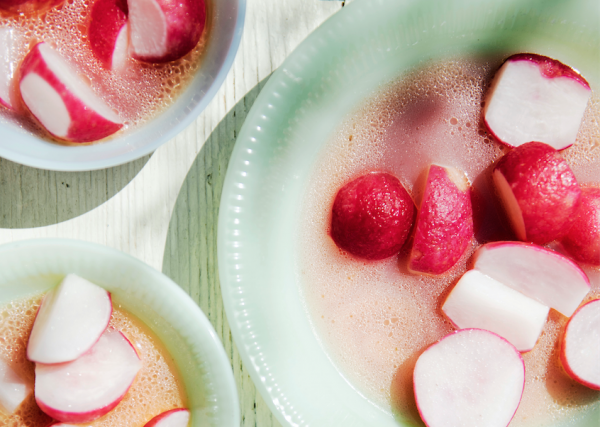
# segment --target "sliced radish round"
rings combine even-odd
[[[0,409],[9,414],[12,414],[21,404],[32,391],[33,387],[13,370],[6,361],[0,358]]]
[[[107,330],[89,351],[74,361],[60,364],[46,364],[36,363],[35,398],[40,409],[51,417],[62,422],[73,423],[81,423],[93,420],[107,413],[118,405],[132,384],[141,366],[141,362],[133,346],[119,331]]]
[[[495,333],[504,338],[522,352],[530,351],[535,345],[545,325],[549,309],[548,307],[497,281],[476,270],[470,270],[464,274],[448,296],[442,307],[442,312],[460,329],[475,328],[487,330]]]
[[[35,319],[27,347],[27,356],[30,361],[49,364],[66,362],[74,360],[89,350],[98,340],[107,327],[112,313],[112,306],[110,294],[102,288],[74,274],[70,274],[54,289],[49,292],[43,299]]]
[[[474,268],[502,283],[560,312],[566,316],[570,317],[590,290],[590,285],[588,277],[579,266],[567,258],[555,252],[536,245],[519,242],[494,242],[482,246],[474,253]]]
[[[129,43],[127,20],[127,12],[128,12],[126,0],[97,0],[93,5],[90,14],[90,23],[88,32],[90,43],[92,50],[98,59],[102,62],[105,67],[117,71],[123,69],[126,63],[128,55]]]
[[[591,93],[590,86],[583,77],[571,68],[554,59],[534,54],[518,54],[508,58],[496,74],[486,98],[484,110],[484,120],[486,125],[499,141],[514,148],[530,141],[541,141],[559,150],[566,148],[574,143]]]
[[[491,332],[477,329],[464,329],[445,337],[425,350],[416,362],[413,377],[416,404],[422,419],[428,427],[504,427],[508,425],[519,405],[523,391],[525,376],[525,366],[520,354],[512,345],[502,338]]]
[[[426,184],[416,222],[413,245],[411,251],[408,267],[411,272],[430,275],[437,275],[442,274],[452,268],[460,258],[473,238],[473,218],[470,194],[470,185],[464,173],[454,168],[435,165],[431,165],[428,172]]]
[[[45,43],[37,43],[21,63],[19,86],[24,103],[35,117],[51,134],[60,139],[72,142],[86,142],[95,141],[106,137],[118,131],[123,126],[122,121],[77,75],[61,57]]]
[[[16,47],[20,34],[16,29],[8,28],[0,28],[0,104],[9,109],[14,110],[16,105],[17,92],[14,83],[14,78],[17,66],[17,62]]]
[[[171,409],[173,410],[166,411],[152,418],[149,422],[144,425],[144,427],[187,427],[189,422],[190,416],[189,410],[183,408]]]
[[[600,390],[600,298],[589,302],[579,308],[569,321],[565,329],[562,341],[561,354],[561,361],[566,372],[575,380],[588,387],[596,390]]]
[[[142,61],[156,63],[172,61],[184,56],[196,46],[204,30],[206,18],[206,7],[205,0],[182,0],[175,2],[168,0],[128,0],[130,31],[132,50],[132,57]]]

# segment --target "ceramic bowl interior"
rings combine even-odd
[[[370,400],[348,380],[329,357],[313,328],[302,295],[302,273],[298,264],[298,227],[303,199],[311,174],[324,146],[343,119],[383,84],[395,80],[421,64],[456,56],[505,56],[519,52],[533,52],[557,58],[579,70],[588,80],[595,91],[600,90],[600,3],[592,0],[570,2],[552,1],[471,0],[423,1],[354,0],[321,26],[294,51],[268,81],[253,106],[238,137],[229,165],[221,201],[218,236],[219,266],[224,304],[234,339],[258,389],[281,423],[290,426],[388,426],[409,425],[394,417],[389,408],[383,408]],[[594,426],[600,416],[600,403],[583,418],[554,425]]]
[[[184,384],[192,417],[191,427],[238,427],[240,422],[239,405],[235,383],[229,362],[221,343],[212,326],[200,309],[187,294],[166,276],[131,256],[103,246],[79,241],[55,239],[41,239],[8,244],[0,246],[0,305],[48,290],[58,284],[66,274],[75,273],[110,291],[114,304],[120,306],[138,318],[155,333],[173,358]]]
[[[78,171],[103,169],[132,161],[150,153],[175,136],[194,120],[206,107],[222,84],[232,64],[239,45],[243,29],[246,5],[246,0],[221,0],[208,2],[209,7],[207,27],[210,31],[206,48],[201,58],[202,64],[189,85],[170,107],[145,124],[119,134],[101,143],[81,146],[65,146],[45,140],[30,132],[19,127],[5,118],[0,117],[0,156],[18,163],[42,169],[66,171]]]

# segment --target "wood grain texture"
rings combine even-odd
[[[77,173],[57,173],[29,168],[0,159],[0,194],[3,204],[0,208],[0,244],[32,238],[55,237],[79,239],[106,245],[130,254],[172,277],[199,305],[214,326],[230,358],[239,393],[243,426],[271,427],[280,425],[256,390],[233,342],[223,307],[217,270],[216,239],[217,219],[223,180],[236,137],[251,106],[268,78],[303,39],[330,16],[341,9],[342,3],[338,1],[304,0],[248,0],[244,34],[234,64],[223,85],[207,108],[192,124],[176,137],[161,147],[151,156],[123,166],[102,171]]]

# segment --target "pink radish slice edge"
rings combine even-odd
[[[563,337],[560,357],[563,367],[570,377],[588,387],[596,390],[600,390],[600,298],[589,302],[580,307],[570,319],[565,329]]]
[[[162,413],[152,418],[149,422],[144,425],[144,427],[187,427],[189,423],[190,415],[189,409],[181,408],[176,408]]]
[[[81,423],[91,421],[105,414],[117,406],[129,389],[141,367],[141,362],[135,349],[123,334],[114,330],[107,330],[94,347],[81,357],[72,362],[50,365],[37,363],[36,368],[35,397],[40,409],[53,418],[65,423]]]
[[[512,419],[519,405],[523,393],[525,377],[525,366],[520,353],[506,340],[491,332],[479,329],[464,329],[446,336],[423,352],[417,361],[413,375],[414,390],[417,407],[422,419],[428,427],[506,427]]]

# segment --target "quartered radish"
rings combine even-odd
[[[398,179],[389,173],[370,173],[359,177],[343,186],[338,192],[333,203],[331,225],[331,237],[338,247],[358,257],[373,260],[380,260],[397,254],[404,244],[409,235],[415,217],[415,208],[413,200]]]
[[[590,284],[587,276],[579,266],[569,259],[555,252],[536,245],[518,242],[494,242],[482,246],[474,253],[474,268],[491,277],[501,283],[508,286],[541,303],[560,312],[565,316],[570,317],[590,290]]]
[[[18,30],[4,27],[0,29],[0,104],[13,111],[16,107],[17,92],[14,80],[18,64],[17,49],[18,40],[21,36]]]
[[[413,379],[416,404],[422,419],[428,427],[507,427],[519,405],[524,388],[525,366],[520,354],[512,345],[502,338],[491,332],[477,329],[464,329],[445,337],[425,350],[418,359],[414,368]]]
[[[205,26],[206,16],[206,7],[205,0],[127,0],[129,11],[129,20],[132,51],[132,56],[141,61],[156,63],[166,62],[175,60],[183,56],[193,49],[199,41]]]
[[[462,255],[473,238],[473,218],[470,194],[470,185],[464,173],[453,168],[436,165],[430,165],[428,173],[425,188],[417,217],[413,243],[408,266],[410,271],[421,274],[436,275],[442,274],[455,265]]]
[[[575,214],[575,221],[561,241],[562,246],[566,252],[576,260],[582,262],[597,266],[600,266],[600,188],[582,188],[581,202]]]
[[[129,39],[127,19],[127,5],[126,0],[97,0],[92,6],[90,14],[90,22],[88,32],[89,39],[92,51],[103,64],[107,68],[116,71],[122,71],[126,66],[128,57],[129,43]]]
[[[34,46],[21,64],[19,86],[24,103],[31,112],[50,134],[62,140],[73,142],[86,142],[95,141],[106,137],[118,131],[123,125],[121,120],[114,111],[99,98],[77,75],[59,54],[45,43],[41,42]]]
[[[16,410],[32,391],[33,387],[29,382],[25,380],[12,369],[6,361],[0,358],[0,412],[11,414]]]
[[[141,366],[141,361],[132,345],[121,332],[113,330],[107,330],[89,351],[74,361],[60,364],[46,364],[36,363],[35,398],[40,409],[54,419],[68,423],[81,423],[93,420],[107,413],[118,405],[132,384]]]
[[[483,274],[477,270],[470,270],[464,274],[448,296],[442,307],[442,311],[460,329],[473,328],[484,329],[495,333],[504,338],[522,352],[530,351],[535,345],[542,331],[550,308]]]
[[[587,303],[578,309],[569,321],[567,325],[562,339],[561,352],[560,358],[565,371],[575,380],[588,387],[596,390],[600,390],[600,298]]]
[[[581,192],[574,174],[566,162],[556,150],[545,144],[537,142],[530,142],[514,149],[501,158],[494,168],[493,173],[494,183],[509,218],[512,227],[518,239],[544,245],[567,234],[572,224],[580,202]]]
[[[189,410],[183,408],[171,409],[173,410],[166,411],[152,418],[149,422],[144,425],[144,427],[187,427],[189,422],[190,416]]]
[[[591,93],[590,85],[578,72],[556,60],[536,54],[518,54],[508,58],[497,72],[486,98],[484,110],[484,120],[488,129],[501,142],[512,147],[516,147],[531,141],[541,141],[558,150],[566,148],[574,143]]]
[[[107,327],[112,313],[112,304],[110,294],[102,288],[74,274],[69,274],[59,285],[44,296],[34,322],[27,348],[27,356],[30,361],[49,364],[66,362],[74,360],[89,350],[98,340]]]

